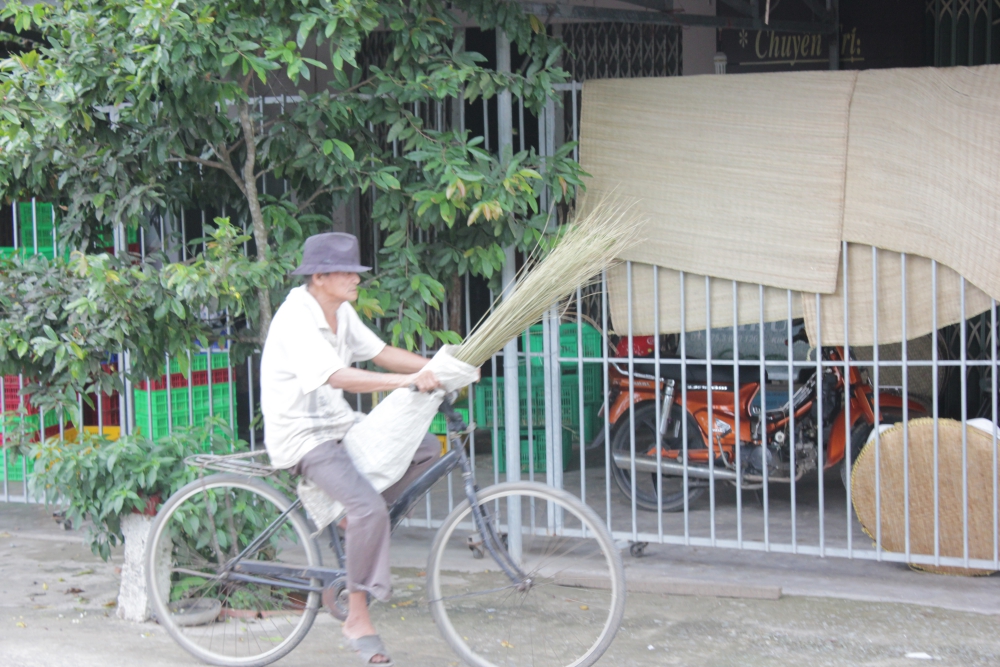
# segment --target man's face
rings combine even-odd
[[[339,301],[355,301],[358,297],[357,287],[361,280],[357,273],[335,272],[334,273],[318,274],[313,276],[313,287],[319,291],[323,296]]]

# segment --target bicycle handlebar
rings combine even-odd
[[[466,431],[468,427],[461,415],[457,412],[453,406],[454,398],[457,396],[457,392],[447,392],[439,408],[439,412],[445,415],[448,421],[449,430],[456,433],[461,433]],[[409,390],[416,392],[420,390],[416,386],[411,384]]]
[[[453,405],[454,398],[457,396],[457,392],[451,392],[446,394],[439,408],[439,412],[445,415],[448,423],[449,432],[458,433],[463,433],[468,430],[468,426],[461,415],[457,411]]]

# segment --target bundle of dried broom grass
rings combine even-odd
[[[618,256],[640,241],[638,232],[645,219],[630,205],[611,195],[602,198],[595,206],[578,208],[579,213],[563,237],[546,257],[529,270],[527,262],[517,278],[510,296],[496,304],[492,311],[454,353],[455,358],[475,366],[480,366],[502,349],[504,345],[540,319],[547,309],[613,264]]]

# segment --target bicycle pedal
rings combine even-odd
[[[346,583],[343,579],[335,580],[330,586],[323,589],[321,596],[322,603],[333,617],[341,621],[345,621],[348,614],[348,607]]]

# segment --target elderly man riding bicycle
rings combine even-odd
[[[307,238],[301,264],[292,274],[304,276],[304,285],[292,290],[274,317],[263,350],[261,365],[261,406],[265,429],[265,443],[272,465],[301,475],[346,507],[346,564],[350,609],[342,633],[367,664],[393,664],[369,617],[366,595],[386,602],[391,594],[389,557],[390,527],[388,508],[403,490],[438,458],[441,444],[429,434],[417,450],[405,476],[380,495],[354,465],[342,441],[359,416],[344,399],[344,392],[367,393],[413,386],[422,391],[436,390],[440,384],[432,371],[423,369],[428,359],[386,344],[361,322],[352,305],[358,296],[359,273],[371,268],[361,265],[358,240],[348,233],[324,233]],[[352,362],[371,360],[390,373],[376,373],[351,367]],[[323,602],[333,605],[326,594]]]

